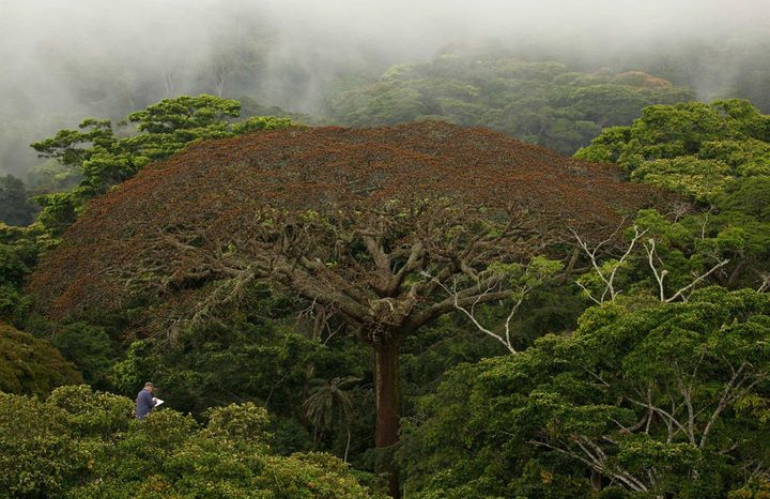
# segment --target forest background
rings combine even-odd
[[[427,1],[412,19],[397,15],[402,4],[382,9],[350,8],[343,19],[328,14],[339,9],[243,2],[221,9],[217,2],[104,11],[89,1],[65,7],[44,2],[30,10],[13,1],[0,3],[0,60],[4,61],[0,115],[0,239],[0,423],[3,472],[0,481],[7,497],[121,497],[124,482],[141,482],[155,469],[141,493],[246,497],[255,490],[282,490],[286,497],[364,497],[388,491],[388,471],[397,462],[400,490],[417,497],[646,497],[651,493],[686,497],[764,497],[770,487],[770,454],[753,443],[767,438],[770,360],[767,354],[770,275],[770,64],[762,24],[770,14],[761,3],[682,2],[673,13],[653,4],[641,11],[600,2],[591,10],[521,8],[515,22],[495,20],[504,4],[491,2],[487,14],[466,14],[460,2],[446,4],[429,30],[414,20],[439,11]],[[293,127],[332,125],[369,127],[433,120],[486,128],[584,160],[616,163],[626,180],[662,188],[677,200],[633,213],[605,244],[579,233],[562,243],[570,247],[550,260],[507,271],[512,295],[477,310],[446,315],[401,345],[401,442],[385,449],[375,444],[375,382],[370,349],[355,338],[344,324],[303,298],[262,283],[251,286],[239,304],[182,331],[175,338],[137,333],[130,325],[141,322],[140,306],[53,318],[41,305],[46,292],[28,286],[40,261],[67,240],[66,229],[86,211],[91,199],[112,191],[152,162],[167,158],[194,142]],[[150,378],[160,386],[168,407],[150,427],[131,424],[129,398]],[[149,456],[140,442],[157,438],[157,456]],[[19,413],[36,414],[17,431]],[[474,20],[457,27],[461,11]]]

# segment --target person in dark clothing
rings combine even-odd
[[[136,401],[136,417],[140,420],[144,419],[152,410],[156,405],[156,399],[152,396],[155,390],[153,385],[151,382],[147,382],[142,390],[138,393]]]

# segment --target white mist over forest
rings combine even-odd
[[[427,60],[439,53],[507,50],[533,60],[557,60],[581,69],[593,70],[608,65],[624,71],[688,45],[707,46],[714,52],[714,64],[709,67],[708,54],[693,71],[710,71],[691,85],[706,99],[718,87],[725,87],[742,66],[725,64],[719,51],[727,46],[733,54],[765,42],[770,21],[770,3],[765,0],[591,1],[458,0],[328,1],[276,0],[123,0],[106,2],[95,0],[0,0],[0,141],[0,172],[22,173],[37,160],[27,144],[61,128],[75,126],[82,117],[90,115],[117,118],[165,97],[204,92],[230,97],[250,96],[265,106],[276,105],[294,112],[322,113],[325,84],[342,75],[379,74],[393,64]]]

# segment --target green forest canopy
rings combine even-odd
[[[553,149],[563,154],[571,154],[588,143],[605,127],[630,124],[645,106],[656,103],[669,104],[694,99],[694,93],[686,88],[678,87],[663,79],[638,71],[617,74],[607,71],[588,73],[571,71],[563,64],[556,62],[529,62],[515,58],[493,57],[462,57],[446,55],[427,63],[397,65],[385,72],[379,79],[339,90],[328,102],[328,114],[341,123],[354,126],[389,125],[417,120],[439,119],[466,126],[483,126],[504,132],[514,137]]]
[[[728,100],[709,104],[687,103],[646,107],[637,120],[605,129],[578,157],[618,163],[632,179],[676,192],[681,202],[660,212],[648,209],[628,216],[644,235],[629,249],[633,229],[622,230],[599,250],[595,268],[585,251],[577,251],[568,280],[550,281],[526,297],[512,330],[519,354],[479,364],[475,361],[506,352],[492,341],[486,343],[467,319],[446,317],[402,345],[403,414],[408,422],[399,459],[409,497],[586,497],[642,497],[651,491],[676,497],[762,497],[770,488],[765,448],[741,443],[765,441],[767,390],[762,345],[768,341],[766,292],[770,286],[770,218],[767,210],[769,119],[746,101]],[[216,113],[195,118],[198,101],[204,108],[221,103],[202,96],[180,111],[171,100],[137,114],[144,138],[123,137],[111,124],[92,122],[45,145],[52,157],[74,154],[70,167],[88,173],[80,189],[64,195],[64,223],[0,229],[0,314],[22,329],[52,340],[92,384],[131,395],[146,378],[164,381],[170,401],[204,419],[205,408],[243,399],[260,401],[272,412],[272,442],[283,453],[315,448],[347,456],[357,469],[373,470],[374,378],[366,347],[339,333],[339,324],[295,297],[261,287],[249,287],[241,307],[225,306],[214,320],[181,330],[176,344],[125,332],[141,323],[145,302],[134,301],[115,311],[93,306],[87,322],[68,324],[39,317],[22,286],[41,252],[50,251],[56,236],[91,198],[137,172],[153,153],[160,159],[199,138],[240,133],[229,116]],[[45,441],[60,449],[94,448],[104,468],[90,469],[87,461],[63,462],[63,456],[19,461],[7,485],[31,470],[40,470],[31,489],[15,489],[13,498],[45,493],[124,493],[105,477],[133,471],[98,440],[124,438],[130,448],[135,428],[127,430],[131,401],[123,399],[113,422],[124,433],[119,437],[102,427],[85,439],[44,420],[30,419],[30,440],[9,438],[0,442],[18,456],[34,456],[34,442]],[[241,451],[206,436],[206,429],[168,414],[179,437],[164,456],[172,456],[173,469],[159,466],[158,486],[168,494],[199,494],[206,487],[189,472],[202,462],[176,460],[192,449],[215,468],[219,462],[201,449],[225,450],[237,461]],[[444,102],[446,86],[432,94],[418,83],[428,66],[395,71],[396,84],[384,86],[349,102],[368,110],[376,92],[417,88],[417,98]],[[599,295],[613,269],[618,297],[592,309],[572,281]],[[479,309],[478,318],[502,328],[509,305]],[[233,494],[255,486],[253,471],[223,479]],[[41,340],[9,328],[12,353]],[[32,401],[7,397],[6,425],[18,424],[12,415]],[[328,491],[361,491],[336,473]],[[666,389],[680,398],[675,412],[656,402]],[[307,403],[311,393],[334,409],[325,417]],[[446,69],[435,63],[435,73],[443,78],[464,67],[462,61]],[[720,286],[693,293],[674,294],[705,274],[695,287]],[[47,393],[53,386],[19,389],[19,382],[4,390]],[[327,473],[291,464],[303,478]],[[653,382],[655,404],[637,396]],[[83,465],[88,469],[88,482],[72,481]],[[563,330],[577,332],[549,336],[532,346],[532,338]],[[46,350],[45,362],[61,362],[54,350]],[[14,373],[49,369],[42,362]],[[696,371],[676,371],[677,366],[705,365]],[[657,299],[659,289],[663,297],[679,296],[673,304]],[[151,314],[164,310],[163,294]],[[692,418],[687,411],[688,402],[698,409]],[[67,383],[80,380],[74,369]],[[76,425],[90,425],[87,414]],[[611,80],[620,75],[593,75]],[[587,237],[590,249],[599,242]]]
[[[158,410],[143,422],[132,418],[134,403],[130,399],[103,392],[95,392],[85,385],[57,388],[45,401],[0,392],[0,498],[115,498],[148,499],[162,497],[188,498],[341,499],[367,499],[376,497],[356,482],[343,462],[329,455],[310,453],[279,456],[272,452],[267,442],[269,417],[265,410],[250,403],[214,408],[207,415],[207,424],[200,424],[191,417],[169,409]]]

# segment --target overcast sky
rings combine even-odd
[[[0,0],[0,89],[29,84],[34,75],[42,79],[42,86],[55,92],[56,81],[45,82],[53,53],[57,61],[72,59],[87,65],[88,59],[112,55],[126,67],[149,67],[155,60],[174,59],[190,60],[206,55],[222,36],[239,27],[257,31],[256,26],[268,27],[276,43],[294,57],[365,57],[375,53],[396,60],[427,57],[446,44],[495,38],[504,42],[562,46],[587,50],[614,50],[691,39],[749,39],[767,35],[770,25],[770,0],[212,0]]]
[[[128,36],[150,36],[158,39],[191,40],[201,28],[206,35],[210,27],[227,26],[227,16],[238,17],[249,11],[254,15],[265,15],[278,22],[283,33],[304,40],[315,37],[334,38],[350,37],[350,42],[375,41],[393,43],[400,49],[411,43],[439,45],[447,39],[484,35],[505,36],[521,30],[533,34],[540,32],[548,38],[558,38],[560,33],[614,38],[618,41],[654,35],[716,36],[765,28],[770,20],[770,3],[766,0],[395,0],[0,0],[0,31],[4,45],[27,48],[37,43],[57,42],[75,46],[91,42],[125,41]]]

